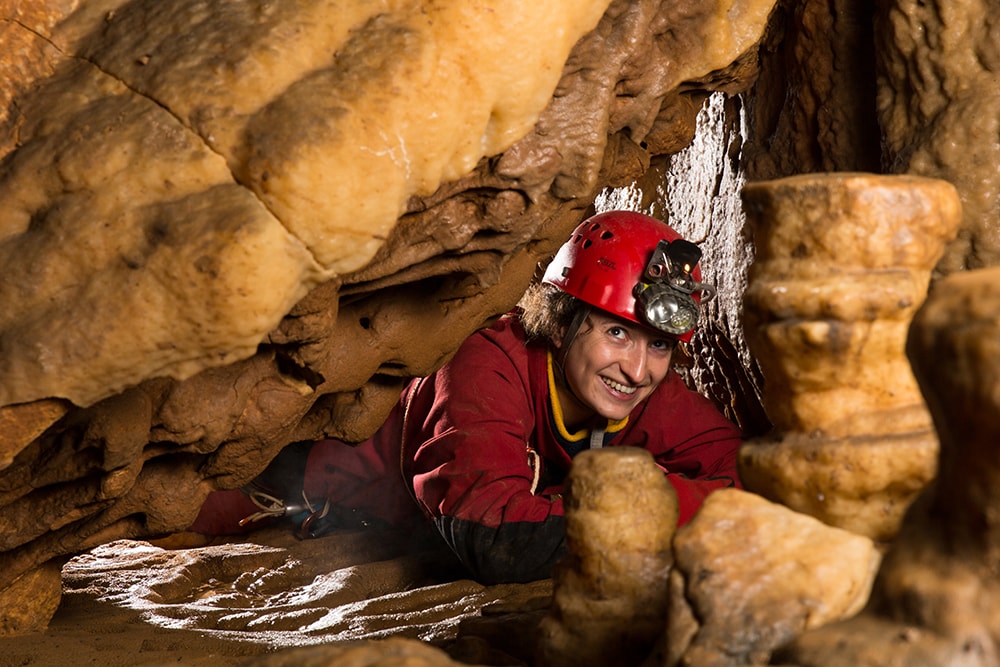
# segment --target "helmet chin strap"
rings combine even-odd
[[[586,403],[576,394],[568,380],[565,369],[565,362],[570,346],[574,341],[583,323],[589,315],[591,311],[591,306],[583,303],[574,316],[566,330],[560,347],[559,354],[556,359],[556,366],[558,367],[560,379],[562,384],[570,394],[575,401],[582,406],[587,407]]]
[[[559,366],[562,371],[564,365],[566,356],[572,343],[578,334],[583,323],[590,314],[592,307],[588,304],[581,304],[581,306],[574,315],[563,336],[559,357]]]

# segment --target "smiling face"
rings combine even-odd
[[[656,389],[668,373],[676,339],[643,326],[595,310],[590,313],[563,357],[566,387],[560,384],[557,388],[567,427],[575,430],[597,415],[607,419],[620,420],[627,416]],[[564,341],[560,336],[555,342],[560,349]]]

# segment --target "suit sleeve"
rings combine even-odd
[[[659,426],[658,435],[648,434],[645,446],[652,452],[657,463],[666,473],[667,477],[677,492],[679,509],[679,525],[683,525],[691,519],[711,492],[721,488],[742,488],[737,469],[738,450],[743,440],[741,431],[731,422],[706,398],[684,387],[682,381],[674,376],[670,382],[669,401],[661,401],[653,409],[657,410]],[[669,441],[661,440],[663,434],[671,434]]]
[[[562,500],[533,491],[534,471],[529,462],[527,446],[532,441],[535,424],[534,405],[526,368],[487,338],[472,337],[449,364],[414,388],[404,419],[404,460],[417,502],[432,519],[446,542],[477,580],[487,583],[531,581],[551,576],[552,565],[562,555],[564,529]]]

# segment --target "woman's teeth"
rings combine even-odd
[[[637,389],[636,387],[623,385],[607,378],[602,378],[603,382],[608,386],[616,391],[626,394],[633,394]]]

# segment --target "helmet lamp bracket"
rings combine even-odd
[[[695,280],[692,274],[703,252],[694,244],[681,238],[670,241],[660,239],[645,269],[642,280],[634,286],[633,293],[638,303],[639,315],[651,326],[666,333],[679,336],[690,332],[697,324],[699,313],[699,302],[692,295],[697,292],[700,301],[707,301],[715,296],[715,288]]]

